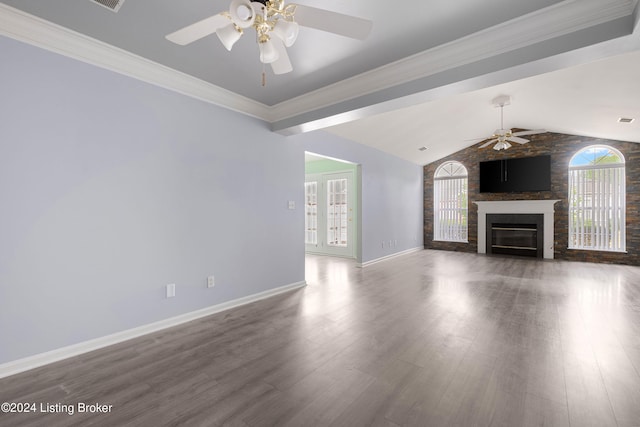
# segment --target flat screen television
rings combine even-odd
[[[480,162],[479,166],[480,172],[480,193],[486,193],[527,192],[550,191],[551,187],[551,178],[550,155],[529,157],[487,161]]]

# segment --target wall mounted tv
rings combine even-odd
[[[532,157],[504,159],[502,160],[484,161],[479,163],[480,177],[480,193],[486,193],[527,192],[550,191],[551,187],[551,180],[550,155]]]

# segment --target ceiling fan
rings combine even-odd
[[[232,0],[228,11],[211,16],[167,35],[167,39],[179,45],[186,45],[216,32],[223,46],[230,51],[243,34],[244,30],[251,27],[255,28],[261,63],[270,64],[275,74],[285,74],[293,70],[286,48],[294,44],[298,35],[299,25],[317,29],[352,38],[364,40],[372,29],[372,21],[322,9],[292,3],[285,5],[284,0]]]
[[[526,144],[530,140],[520,137],[523,136],[544,133],[547,131],[543,129],[524,131],[512,132],[512,129],[504,129],[503,118],[503,109],[505,105],[510,105],[510,97],[505,95],[495,98],[492,102],[495,107],[500,107],[501,111],[501,128],[494,131],[494,134],[487,139],[490,139],[478,148],[484,148],[496,142],[493,149],[497,151],[510,148],[512,146],[510,142],[521,144]]]

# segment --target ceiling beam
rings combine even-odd
[[[634,29],[636,18],[629,8],[627,15],[520,47],[516,47],[511,50],[500,49],[493,55],[486,54],[474,61],[455,66],[457,60],[449,58],[440,58],[441,52],[435,52],[430,64],[421,64],[422,70],[438,70],[415,79],[392,86],[379,85],[381,89],[338,102],[328,103],[320,108],[305,110],[301,104],[297,106],[298,114],[288,116],[284,110],[275,115],[286,118],[272,120],[272,130],[285,135],[303,133],[422,103],[461,93],[480,89],[605,58],[611,56],[640,49],[640,40]],[[489,42],[474,40],[468,44],[484,44]],[[442,63],[448,59],[453,66],[447,68]],[[295,101],[289,101],[285,108],[291,108]],[[339,82],[340,87],[347,82]],[[357,76],[365,79],[369,76]]]

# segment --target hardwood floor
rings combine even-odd
[[[0,414],[0,426],[142,425],[233,426],[640,426],[640,267],[589,264],[497,257],[441,251],[422,251],[360,269],[350,260],[311,256],[306,261],[308,287],[42,368],[0,380],[0,402],[32,402],[71,405],[75,413]],[[79,403],[113,405],[109,413],[77,413]]]

